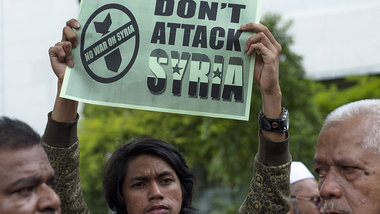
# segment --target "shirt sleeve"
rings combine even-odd
[[[79,162],[79,150],[77,134],[77,124],[78,118],[74,121],[61,123],[51,119],[51,112],[48,115],[48,120],[45,132],[42,138],[42,145],[48,156],[50,162],[55,171],[57,178],[57,184],[52,187],[55,189],[61,200],[61,210],[63,214],[90,214],[89,210],[84,200],[80,179]]]
[[[284,214],[288,212],[290,200],[290,183],[289,179],[291,159],[288,147],[288,137],[282,142],[273,142],[263,136],[260,131],[259,151],[255,157],[253,169],[253,175],[248,193],[244,201],[239,210],[239,213],[244,214]]]

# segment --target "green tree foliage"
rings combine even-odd
[[[235,213],[247,191],[252,174],[252,166],[254,155],[257,151],[258,140],[257,114],[261,108],[261,96],[256,86],[253,93],[249,122],[241,121],[143,111],[105,107],[90,105],[85,105],[80,125],[81,173],[86,200],[94,213],[105,213],[105,206],[102,196],[101,181],[104,164],[109,156],[120,144],[128,142],[133,138],[147,136],[164,140],[173,144],[183,153],[189,165],[196,175],[196,185],[195,200],[200,207],[204,207],[201,202],[206,200],[209,205],[209,210],[199,210],[203,213],[211,213],[211,209],[216,213]],[[290,130],[291,150],[293,159],[305,161],[310,167],[312,161],[317,134],[321,124],[321,118],[311,98],[314,97],[310,81],[304,78],[304,71],[301,65],[301,57],[291,51],[292,37],[287,34],[287,30],[291,26],[291,22],[282,23],[279,15],[266,15],[263,22],[271,31],[283,47],[280,78],[283,95],[283,105],[290,110],[291,126]],[[214,189],[213,194],[205,194]],[[229,197],[225,197],[227,191]]]
[[[331,111],[340,106],[347,103],[363,99],[380,98],[380,76],[350,76],[345,78],[343,82],[336,82],[329,85],[317,84],[315,86],[315,90],[319,92],[317,94],[314,98],[314,101],[317,105],[323,117],[327,116]]]

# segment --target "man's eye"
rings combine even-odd
[[[352,180],[356,178],[361,175],[361,173],[364,171],[361,169],[356,167],[348,166],[344,166],[340,168],[342,169],[341,170],[343,174],[348,180]]]
[[[169,178],[166,178],[162,179],[161,183],[166,184],[168,184],[174,181],[173,179]]]
[[[343,166],[342,168],[342,172],[343,171],[347,173],[351,173],[356,171],[360,169],[359,168],[350,166]]]
[[[30,195],[35,191],[36,187],[34,186],[29,186],[22,188],[14,192],[16,193],[23,196],[28,196]]]
[[[144,183],[142,182],[138,182],[134,184],[131,186],[134,188],[140,188],[144,186]]]
[[[316,173],[318,173],[320,179],[323,179],[327,174],[327,170],[322,168],[317,169],[316,170],[315,169]]]

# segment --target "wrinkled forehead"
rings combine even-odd
[[[318,137],[316,148],[315,158],[321,156],[338,157],[343,158],[348,155],[352,155],[356,152],[361,152],[365,150],[364,145],[364,138],[366,134],[366,128],[359,120],[356,124],[354,120],[353,123],[347,123],[343,122],[333,122],[324,126]]]
[[[358,116],[346,118],[338,121],[333,121],[328,123],[323,126],[319,135],[317,143],[317,147],[322,144],[323,145],[327,144],[331,145],[335,145],[339,143],[344,143],[345,145],[359,143],[363,143],[363,139],[369,134],[370,126],[373,120],[369,116],[363,115]]]
[[[336,128],[329,128],[331,129],[322,131],[318,139],[316,150],[314,157],[314,166],[319,164],[324,165],[352,165],[353,163],[358,164],[368,164],[376,162],[380,162],[380,155],[375,149],[369,148],[365,142],[365,131],[360,132],[360,129],[347,129],[343,133],[342,130],[337,131]]]
[[[345,165],[354,163],[364,165],[375,162],[380,162],[380,155],[379,138],[377,141],[375,136],[380,136],[375,124],[380,124],[380,123],[376,122],[375,118],[370,115],[360,115],[355,117],[347,118],[344,120],[331,122],[324,125],[319,135],[316,147],[316,151],[314,157],[314,164],[329,165]]]
[[[15,179],[19,177],[30,175],[34,175],[49,174],[53,173],[53,170],[48,160],[46,153],[40,145],[36,145],[31,147],[18,149],[0,149],[0,177],[7,177],[4,179]]]

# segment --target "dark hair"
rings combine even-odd
[[[8,118],[3,116],[4,117],[0,117],[0,148],[5,148],[18,149],[37,145],[41,143],[41,139],[39,135],[28,125],[22,121]]]
[[[123,145],[114,152],[108,161],[105,167],[103,181],[104,194],[109,207],[113,211],[117,214],[122,214],[127,213],[125,204],[122,192],[123,182],[126,175],[127,167],[128,163],[134,158],[140,155],[145,154],[158,156],[168,163],[175,171],[181,183],[182,195],[182,205],[180,214],[186,214],[191,213],[195,210],[192,206],[192,197],[193,179],[194,177],[184,160],[179,151],[170,144],[160,140],[146,138],[144,139],[134,139],[128,144]]]

